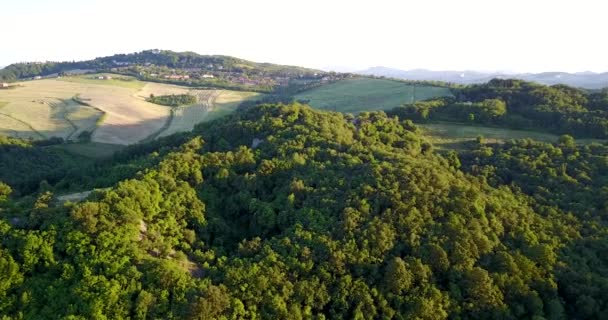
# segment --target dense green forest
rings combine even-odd
[[[74,163],[48,146],[35,146],[12,139],[1,140],[0,231],[0,314],[9,319],[179,319],[602,319],[608,312],[608,144],[577,145],[571,136],[562,136],[554,145],[525,140],[493,145],[480,140],[461,153],[436,151],[410,120],[377,112],[354,116],[317,111],[301,104],[267,104],[248,108],[221,120],[199,126],[191,132],[128,148],[107,161]],[[80,203],[59,203],[53,194],[61,191],[110,186]],[[495,113],[514,104],[492,93],[474,102]],[[40,159],[57,157],[52,170],[62,170],[55,180]],[[592,105],[581,100],[580,107]]]
[[[507,80],[495,79],[485,84],[473,85],[453,89],[455,98],[444,98],[418,102],[395,109],[390,114],[417,121],[432,121],[436,120],[495,125],[517,129],[529,129],[541,131],[547,131],[559,134],[567,134],[583,138],[608,138],[608,89],[591,92],[562,85],[547,86],[519,80]]]
[[[152,93],[146,101],[161,105],[176,107],[184,105],[189,105],[197,103],[197,98],[195,96],[187,94],[178,94],[180,95],[173,94],[169,95],[155,96]]]

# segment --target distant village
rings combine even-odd
[[[143,63],[136,63],[124,61],[110,60],[95,70],[91,69],[81,69],[28,78],[34,80],[50,78],[60,78],[64,76],[71,76],[104,72],[133,76],[145,81],[155,81],[181,83],[189,85],[241,87],[253,90],[270,91],[279,87],[298,86],[306,87],[323,84],[339,80],[349,76],[344,74],[319,72],[318,73],[293,71],[287,72],[269,72],[245,69],[241,70],[228,70],[223,65],[210,63],[199,68],[172,68],[165,66],[158,66],[149,62]],[[96,75],[94,79],[99,80],[112,80],[112,75]],[[0,88],[7,88],[9,83],[2,83]],[[40,64],[36,62],[27,64]]]
[[[143,80],[150,80],[154,79],[183,82],[200,82],[212,84],[221,81],[248,87],[266,87],[287,86],[293,81],[305,82],[310,81],[325,83],[337,80],[341,75],[327,74],[304,74],[274,75],[242,72],[226,71],[222,65],[209,64],[204,68],[191,68],[177,69],[161,66],[157,66],[147,63],[141,65],[118,61],[113,61],[114,66],[109,71],[121,74],[128,74],[137,76]]]

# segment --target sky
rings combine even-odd
[[[192,51],[202,54],[223,54],[260,62],[268,62],[317,68],[355,71],[374,66],[384,66],[402,69],[461,70],[528,72],[554,71],[577,72],[585,71],[608,72],[608,44],[606,40],[608,3],[601,0],[466,0],[374,1],[310,0],[305,1],[277,0],[216,0],[212,1],[192,0],[0,0],[0,24],[5,30],[0,33],[0,66],[16,62],[81,60],[121,53],[128,53],[157,48],[178,51]]]

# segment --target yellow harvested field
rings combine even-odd
[[[66,114],[64,118],[72,124],[75,130],[67,139],[78,139],[78,136],[83,132],[94,132],[97,127],[97,123],[104,113],[100,110],[87,106],[78,103],[72,99],[65,102]]]
[[[235,112],[237,108],[241,102],[249,100],[253,100],[261,98],[263,95],[259,93],[253,92],[232,91],[222,90],[220,95],[215,99],[213,107],[210,111],[210,114],[206,117],[205,121],[211,121],[222,117]]]
[[[45,139],[53,137],[61,137],[67,140],[76,140],[83,131],[93,132],[92,141],[97,142],[123,145],[136,143],[159,131],[169,119],[170,108],[149,103],[136,96],[138,88],[145,87],[145,82],[138,86],[134,83],[129,86],[109,85],[105,82],[85,79],[81,81],[68,81],[64,78],[22,82],[14,89],[0,91],[0,101],[6,102],[0,110],[0,133],[18,137],[31,137],[37,139]],[[80,104],[73,100],[77,96]]]
[[[39,134],[31,129],[28,125],[23,123],[8,116],[0,114],[0,135],[15,137],[25,139],[39,139],[44,138]]]
[[[206,108],[201,105],[193,105],[191,106],[185,106],[174,108],[173,113],[173,117],[170,124],[167,129],[162,132],[159,136],[162,137],[170,135],[179,132],[191,131],[197,123],[203,122],[209,113]]]
[[[152,93],[156,96],[176,94],[187,94],[192,90],[189,88],[172,85],[157,83],[150,82],[145,85],[138,93],[137,91],[137,97],[144,99],[148,99]]]
[[[161,137],[170,135],[178,132],[191,131],[196,124],[211,121],[227,115],[235,111],[239,104],[244,101],[261,97],[259,93],[251,92],[245,92],[225,90],[193,90],[188,93],[197,96],[199,103],[196,105],[179,107],[173,109],[173,117],[171,123],[167,129],[160,134]]]
[[[128,88],[104,86],[88,86],[78,95],[81,101],[95,107],[104,112],[103,121],[99,124],[92,136],[92,141],[97,142],[113,144],[135,144],[160,131],[169,119],[171,108],[150,103],[136,96],[136,90]]]
[[[256,92],[231,91],[227,90],[222,90],[220,95],[214,100],[216,104],[224,107],[228,107],[232,106],[236,104],[240,104],[242,101],[256,99],[254,98],[259,98],[261,94]]]
[[[187,92],[187,93],[197,97],[198,103],[194,105],[177,107],[172,109],[173,115],[170,125],[159,136],[164,137],[178,132],[191,131],[196,124],[205,121],[209,114],[209,110],[213,108],[215,98],[222,92],[218,90],[192,90]],[[177,93],[170,93],[163,93],[166,94],[178,94]]]
[[[218,118],[234,111],[240,102],[259,97],[259,93],[222,90],[204,90],[165,84],[143,82],[123,76],[113,76],[113,80],[97,80],[93,75],[22,82],[16,84],[15,88],[7,90],[0,90],[0,134],[22,138],[43,139],[59,137],[69,140],[77,140],[82,132],[91,132],[91,142],[118,145],[127,145],[150,140],[160,136],[166,136],[174,133],[192,130],[196,124]],[[197,97],[197,104],[173,108],[150,103],[145,100],[152,94],[157,96],[173,94],[189,94]]]
[[[20,131],[25,126],[30,133],[16,134],[10,134],[14,136],[29,136],[39,139],[44,139],[54,137],[68,138],[78,129],[73,126],[83,122],[97,121],[86,117],[98,118],[100,114],[93,109],[88,112],[82,112],[72,106],[72,96],[81,89],[75,84],[64,85],[55,80],[42,80],[21,83],[14,89],[0,91],[0,101],[8,102],[0,110],[0,114],[4,116],[0,122],[0,129],[5,130],[15,130],[15,121],[21,122]],[[72,123],[66,119],[72,116],[75,112],[79,113],[75,117],[76,122]]]

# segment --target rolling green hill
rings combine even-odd
[[[295,96],[296,99],[305,101],[315,108],[343,112],[351,112],[355,113],[363,111],[386,110],[394,108],[406,103],[411,103],[415,101],[438,97],[451,96],[451,92],[448,88],[429,86],[412,85],[397,81],[381,79],[365,78],[357,78],[353,79],[348,79],[325,85],[300,93]]]

